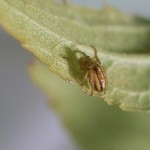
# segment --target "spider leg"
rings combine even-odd
[[[101,63],[99,59],[98,58],[97,53],[97,49],[93,46],[91,44],[92,49],[93,47],[94,53],[94,57],[96,60],[97,61],[100,63]]]
[[[90,82],[91,90],[90,96],[91,95],[92,97],[93,94],[94,86],[93,82],[94,83],[93,79],[94,80],[92,73],[91,75],[91,72],[87,71],[85,71],[85,75],[83,80],[82,83],[82,90],[84,85],[85,85],[85,83],[89,76],[91,77],[89,78],[91,78],[89,82]]]
[[[85,75],[81,85],[82,87],[83,92],[84,90],[83,89],[86,81],[87,81],[89,74],[89,72],[87,71],[85,71]],[[91,91],[90,95],[92,96],[93,95],[94,85],[90,83],[91,87]]]
[[[88,78],[88,72],[86,70],[85,73],[83,80],[81,84],[81,85],[83,89],[83,85],[84,86],[86,81]]]
[[[73,52],[80,53],[85,56],[87,55],[85,53],[81,51],[76,50]]]
[[[93,93],[94,87],[95,86],[91,85],[91,92],[90,94],[92,97]]]
[[[91,69],[90,71],[88,71],[89,78],[89,82],[91,87],[91,91],[90,95],[92,96],[93,95],[94,87],[94,73]]]

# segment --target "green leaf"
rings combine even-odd
[[[102,94],[105,101],[109,104],[115,104],[125,110],[135,110],[133,111],[150,110],[150,49],[150,20],[139,19],[133,16],[126,16],[119,11],[110,7],[107,7],[102,10],[98,10],[83,8],[77,6],[60,4],[47,0],[41,2],[37,0],[0,0],[0,23],[5,29],[22,43],[22,45],[35,55],[40,60],[50,68],[54,72],[66,80],[80,85],[83,79],[84,73],[79,69],[78,58],[73,51],[76,50],[82,51],[91,57],[93,56],[93,51],[88,45],[92,45],[97,48],[99,57],[102,63],[105,68],[108,79],[108,86],[106,94]],[[86,92],[90,92],[90,87],[86,87]],[[94,96],[99,96],[99,93],[94,92]]]

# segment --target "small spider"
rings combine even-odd
[[[94,50],[94,57],[91,58],[88,56],[83,52],[79,51],[75,51],[75,52],[81,53],[83,56],[79,58],[78,62],[80,66],[80,69],[84,71],[84,78],[81,85],[82,85],[82,89],[84,86],[86,81],[88,80],[89,83],[91,87],[91,91],[90,95],[92,96],[93,94],[93,90],[99,92],[106,91],[107,81],[108,83],[107,79],[106,74],[103,68],[99,59],[98,60],[97,52],[96,48],[95,48],[91,46]]]

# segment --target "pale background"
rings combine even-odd
[[[63,126],[59,117],[48,106],[46,102],[46,97],[42,93],[42,92],[35,87],[30,80],[27,73],[27,66],[33,56],[28,52],[22,48],[18,42],[6,33],[0,29],[0,150],[79,150],[78,146],[73,141],[71,137],[67,131]],[[150,0],[109,0],[109,3],[115,6],[128,13],[135,12],[143,16],[150,17]],[[102,3],[100,0],[93,0],[89,1],[85,0],[71,0],[75,3],[78,3],[84,5],[95,7],[101,7]]]

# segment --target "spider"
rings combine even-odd
[[[97,51],[95,47],[91,46],[93,48],[94,52],[94,57],[91,58],[84,53],[84,52],[79,51],[75,51],[73,52],[81,53],[83,56],[79,58],[78,62],[80,66],[80,69],[84,71],[84,77],[81,85],[83,90],[84,84],[85,86],[86,81],[88,81],[91,87],[91,91],[90,95],[92,96],[93,95],[93,91],[102,92],[102,91],[106,92],[107,81],[107,77],[102,65],[101,64],[100,60],[99,60],[97,55]]]

